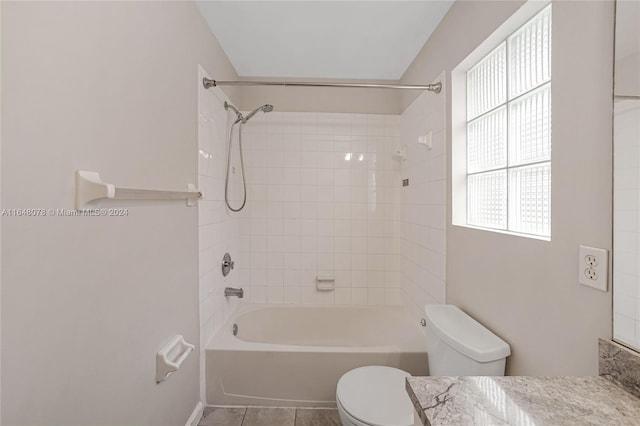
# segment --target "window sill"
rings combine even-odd
[[[482,227],[470,225],[466,224],[452,223],[452,226],[471,229],[490,232],[495,233],[508,235],[518,237],[520,237],[537,240],[549,242],[551,241],[551,237],[542,236],[531,234],[521,233],[510,231]]]

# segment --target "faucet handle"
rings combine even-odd
[[[222,273],[225,277],[229,274],[230,270],[234,269],[234,264],[235,264],[234,260],[233,262],[229,253],[225,253],[223,257],[223,259],[221,267]]]

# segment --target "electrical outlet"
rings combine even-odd
[[[597,280],[599,275],[598,274],[597,270],[592,268],[588,268],[586,269],[585,269],[584,273],[587,279],[594,281],[596,281]]]
[[[586,255],[584,259],[586,264],[590,267],[593,268],[597,266],[599,262],[598,261],[598,257],[594,255],[589,254],[587,255]]]
[[[579,246],[579,262],[578,269],[579,283],[588,286],[607,292],[608,268],[608,250],[584,246]]]

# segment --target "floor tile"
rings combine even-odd
[[[296,416],[295,426],[341,426],[337,409],[297,409]]]
[[[206,407],[204,410],[203,416],[198,425],[199,426],[241,426],[247,409],[243,407],[234,408],[220,407]]]
[[[295,420],[295,409],[291,408],[250,408],[247,409],[242,426],[294,426]]]

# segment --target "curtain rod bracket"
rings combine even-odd
[[[205,89],[208,89],[212,87],[216,87],[216,81],[212,79],[209,79],[205,77],[204,79],[203,77],[203,85]]]

